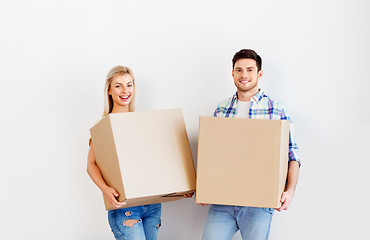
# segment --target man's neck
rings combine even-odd
[[[259,92],[259,89],[256,85],[256,88],[254,88],[248,91],[240,91],[238,88],[237,92],[237,96],[239,101],[250,101],[250,100],[253,96]]]

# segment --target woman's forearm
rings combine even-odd
[[[102,175],[96,163],[94,151],[92,146],[91,145],[89,151],[88,155],[87,172],[93,181],[99,188],[102,191],[108,187],[102,176]]]

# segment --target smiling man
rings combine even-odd
[[[231,117],[261,119],[271,119],[290,120],[285,107],[279,102],[270,98],[258,87],[258,83],[263,74],[262,68],[262,59],[255,51],[248,49],[242,49],[234,55],[232,61],[233,67],[232,74],[237,91],[232,97],[225,100],[220,103],[214,113],[214,117]],[[211,204],[203,235],[203,240],[229,240],[239,229],[244,240],[264,240],[268,239],[272,217],[275,210],[270,208],[263,208],[239,206],[221,205]],[[298,148],[295,142],[292,130],[292,124],[290,124],[289,145],[289,163],[287,180],[285,190],[281,197],[282,206],[277,211],[287,210],[293,197],[298,179],[300,162],[297,152]]]

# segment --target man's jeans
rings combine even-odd
[[[156,240],[157,238],[158,230],[161,224],[161,204],[160,203],[156,204],[146,205],[141,206],[125,208],[114,210],[108,210],[108,218],[111,229],[114,235],[117,240]]]
[[[230,240],[237,231],[240,230],[243,240],[267,240],[268,238],[271,222],[274,211],[272,208],[260,208],[239,206],[217,205],[211,205],[209,211],[203,234],[203,240]]]

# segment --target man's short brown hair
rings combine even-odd
[[[260,71],[262,67],[262,60],[260,56],[253,50],[249,49],[242,49],[236,53],[235,54],[232,60],[232,66],[234,70],[235,63],[240,59],[252,59],[256,61],[256,63],[258,71]]]

